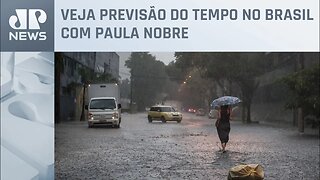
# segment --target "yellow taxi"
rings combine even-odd
[[[148,121],[151,122],[154,120],[159,120],[163,122],[164,123],[167,121],[176,121],[179,123],[180,123],[182,119],[182,115],[181,113],[176,111],[172,106],[166,106],[163,105],[159,106],[152,106],[149,111],[148,114]]]

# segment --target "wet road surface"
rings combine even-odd
[[[123,114],[121,128],[117,129],[103,126],[88,129],[86,122],[64,122],[55,126],[55,169],[56,179],[227,179],[228,170],[235,165],[257,163],[263,166],[265,173],[265,179],[319,179],[319,135],[299,135],[294,128],[276,128],[272,126],[255,124],[245,125],[240,122],[231,122],[230,140],[227,146],[227,152],[222,154],[219,150],[219,141],[214,124],[214,120],[186,113],[181,123],[171,122],[163,123],[159,122],[147,123],[146,114]]]

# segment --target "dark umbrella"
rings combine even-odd
[[[214,102],[211,103],[211,107],[215,108],[220,106],[229,105],[236,105],[242,101],[237,97],[229,96],[224,96],[219,98],[218,98],[212,101]]]

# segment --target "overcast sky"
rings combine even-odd
[[[117,52],[117,53],[120,57],[120,64],[119,73],[121,77],[121,79],[125,79],[128,78],[129,80],[130,76],[129,69],[125,67],[125,62],[129,57],[131,53],[132,52]],[[156,59],[164,62],[166,65],[170,63],[170,62],[175,60],[174,56],[174,52],[150,52],[152,55],[156,56]]]

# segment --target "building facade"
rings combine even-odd
[[[59,86],[57,90],[59,95],[59,105],[58,103],[60,118],[55,121],[75,120],[79,120],[83,109],[83,96],[85,84],[92,81],[96,78],[102,75],[106,74],[111,75],[112,78],[118,80],[120,79],[119,72],[119,57],[117,53],[113,52],[65,52],[61,53],[56,53],[56,61],[60,61],[56,65],[60,67],[58,71],[56,76],[59,80],[56,86]]]

